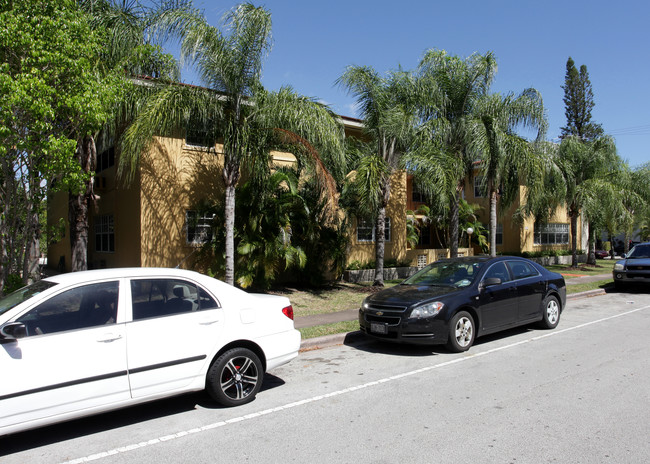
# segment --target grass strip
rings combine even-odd
[[[299,329],[302,335],[302,339],[306,339],[341,333],[344,333],[359,330],[359,323],[357,319],[352,321],[346,321],[329,324],[303,328]]]
[[[587,291],[591,290],[602,289],[606,289],[613,288],[613,279],[603,280],[589,283],[570,285],[566,286],[567,290],[567,294],[573,294]]]

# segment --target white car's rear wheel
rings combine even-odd
[[[246,348],[234,348],[222,354],[213,364],[208,372],[206,383],[206,390],[214,400],[225,406],[235,406],[244,404],[252,401],[262,385],[264,372],[262,364],[258,356],[252,351]]]

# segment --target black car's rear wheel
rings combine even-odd
[[[464,311],[460,311],[451,318],[449,325],[449,336],[447,344],[447,348],[451,351],[456,352],[463,352],[468,350],[471,346],[475,338],[475,326],[474,321],[471,315]]]
[[[539,324],[542,328],[549,329],[553,329],[558,325],[560,317],[560,306],[558,301],[556,297],[550,295],[542,302],[542,309],[543,315],[542,319]]]
[[[262,385],[263,375],[263,366],[258,356],[251,350],[244,348],[234,348],[221,355],[213,364],[208,372],[206,384],[206,390],[214,400],[225,406],[235,406],[244,404],[252,401]]]

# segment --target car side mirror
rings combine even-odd
[[[481,285],[485,288],[490,286],[499,285],[502,283],[502,279],[495,277],[491,278],[488,278],[483,280]]]
[[[6,324],[0,328],[0,343],[3,342],[13,341],[27,336],[27,330],[25,324],[21,322],[11,322]]]

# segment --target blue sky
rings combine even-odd
[[[605,132],[615,137],[619,155],[634,166],[650,161],[650,40],[650,2],[638,0],[617,2],[597,0],[494,1],[358,0],[266,0],[252,4],[265,6],[272,13],[274,46],[264,65],[263,84],[272,91],[288,84],[301,94],[316,98],[328,104],[339,114],[355,117],[354,99],[333,84],[348,65],[370,65],[381,73],[395,68],[414,69],[426,49],[435,48],[464,57],[476,52],[493,51],[497,57],[499,69],[492,90],[500,93],[519,92],[528,87],[535,87],[543,96],[549,122],[548,139],[555,139],[566,122],[562,97],[566,61],[570,55],[578,66],[587,65],[594,94],[595,105],[591,119],[603,125]],[[239,2],[195,0],[212,25],[219,25],[223,14]],[[183,71],[183,81],[190,83],[201,84],[192,72]]]

